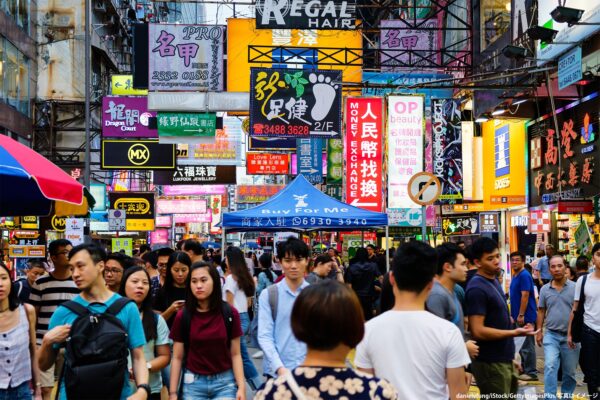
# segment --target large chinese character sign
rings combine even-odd
[[[223,91],[223,48],[225,28],[220,26],[149,24],[149,90],[174,91],[192,90],[201,91]]]
[[[383,104],[383,98],[347,98],[345,111],[346,119],[346,147],[345,145],[347,171],[345,179],[346,185],[346,203],[377,212],[382,212],[382,187],[383,183],[382,168],[382,154],[383,130],[382,126]]]
[[[438,199],[453,202],[462,199],[463,176],[462,165],[462,136],[461,121],[460,100],[450,99],[434,99],[432,102],[432,132],[433,154],[433,171],[440,181],[442,185],[442,192]]]
[[[254,136],[303,137],[338,137],[341,130],[341,72],[331,71],[313,71],[307,70],[251,68],[250,134]]]

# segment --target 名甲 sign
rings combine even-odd
[[[323,173],[323,143],[321,139],[297,139],[297,155],[296,159],[297,165],[297,174],[302,175],[312,184],[317,184],[322,182]]]
[[[325,29],[346,30],[355,28],[356,10],[356,0],[257,0],[255,5],[256,13],[256,27],[260,29]]]
[[[101,169],[174,169],[176,165],[175,145],[171,144],[161,144],[156,141],[142,140],[102,140],[101,157]]]
[[[348,97],[346,101],[345,111],[346,119],[345,151],[346,167],[345,191],[346,195],[345,201],[354,206],[373,211],[381,212],[383,207],[383,167],[382,163],[383,151],[383,98],[360,98]]]
[[[441,191],[441,184],[438,177],[428,172],[419,172],[410,179],[408,185],[408,195],[410,196],[411,200],[418,204],[423,206],[432,204],[439,198]]]
[[[148,90],[177,91],[191,90],[196,91],[223,91],[223,63],[225,27],[212,25],[158,24],[150,23],[149,28],[149,56],[148,67],[149,75]]]
[[[292,69],[279,69],[251,68],[250,131],[252,136],[303,137],[326,137],[331,138],[339,136],[341,131],[341,72],[335,71],[315,71]]]
[[[289,154],[261,153],[256,153],[246,152],[246,167],[248,175],[262,175],[266,174],[269,175],[282,174],[284,175],[289,174]]]
[[[103,137],[133,138],[155,138],[159,135],[156,130],[150,129],[149,125],[151,117],[156,116],[156,113],[147,110],[147,97],[126,97],[104,96],[102,100],[102,133]]]

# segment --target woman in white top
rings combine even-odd
[[[229,247],[225,253],[225,261],[230,274],[226,277],[223,289],[225,299],[232,307],[236,308],[240,316],[242,330],[246,335],[250,322],[248,311],[249,299],[251,299],[255,291],[255,286],[253,278],[247,268],[243,252],[238,247]],[[257,390],[261,386],[262,380],[248,354],[245,337],[242,337],[241,344],[241,351],[244,368],[244,375],[248,383],[253,390]]]
[[[35,388],[33,396],[35,400],[42,400],[41,385],[39,378],[39,370],[36,362],[35,325],[35,311],[32,305],[26,304],[20,304],[8,269],[0,260],[0,398],[15,400],[32,400],[32,394],[31,387]]]

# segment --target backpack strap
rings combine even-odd
[[[185,349],[186,354],[189,347],[190,336],[191,322],[191,316],[186,307],[184,306],[182,309],[182,314],[181,329],[180,333],[182,337]]]
[[[583,276],[582,283],[580,290],[579,302],[579,306],[578,307],[580,306],[583,311],[585,306],[584,304],[585,302],[585,286],[588,275],[587,274]]]
[[[270,306],[273,323],[275,323],[277,314],[278,302],[278,288],[276,284],[272,284],[274,285],[269,286],[267,290],[268,290],[269,304]]]
[[[60,306],[62,306],[68,309],[80,317],[83,316],[90,314],[90,313],[89,309],[76,302],[71,300],[72,301],[67,301],[62,303]]]
[[[115,316],[129,303],[133,301],[132,300],[125,297],[120,297],[113,303],[107,308],[106,313]]]
[[[231,307],[227,302],[223,301],[222,304],[222,312],[226,329],[228,346],[230,347],[232,339],[233,317],[233,312]]]

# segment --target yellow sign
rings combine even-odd
[[[124,250],[126,255],[132,256],[133,240],[134,239],[128,238],[112,238],[112,242],[111,251],[114,252],[120,252],[120,250]]]
[[[112,95],[135,95],[144,96],[148,95],[148,90],[142,89],[133,89],[133,75],[111,75],[111,85]]]
[[[137,143],[131,146],[128,151],[128,158],[131,163],[135,165],[142,165],[148,162],[150,158],[150,153],[148,147],[142,144]]]
[[[484,203],[465,203],[461,204],[457,204],[453,205],[453,211],[456,212],[478,212],[485,211]]]
[[[482,124],[483,145],[483,198],[485,210],[492,210],[515,206],[526,206],[526,190],[527,166],[525,156],[526,139],[525,120],[492,120]]]
[[[21,228],[24,229],[38,229],[39,227],[39,221],[37,216],[25,216],[21,217]]]
[[[231,92],[249,92],[250,78],[250,67],[258,67],[271,68],[274,60],[273,54],[277,47],[315,48],[317,53],[317,60],[327,60],[317,64],[319,69],[330,70],[343,70],[343,82],[361,82],[362,78],[362,36],[360,30],[339,31],[335,30],[315,30],[279,29],[275,30],[261,29],[256,29],[255,19],[241,19],[229,18],[227,30],[228,35],[227,82],[227,90]],[[286,64],[298,67],[302,62],[294,61],[291,54],[286,53],[282,56],[287,59]],[[351,66],[346,65],[350,63],[356,64]],[[254,60],[251,64],[248,59]]]
[[[189,144],[178,143],[176,149],[176,157],[181,158],[188,158],[189,156]]]
[[[155,228],[154,219],[126,219],[126,231],[153,231]]]
[[[150,209],[150,205],[147,199],[143,198],[134,198],[124,197],[118,199],[114,204],[114,209],[120,209],[125,211],[127,215],[143,215],[148,213]]]
[[[53,230],[60,232],[64,232],[66,229],[66,218],[64,217],[59,217],[55,215],[52,217],[51,224]]]
[[[14,258],[45,258],[46,254],[46,250],[44,245],[9,245],[9,257]]]

